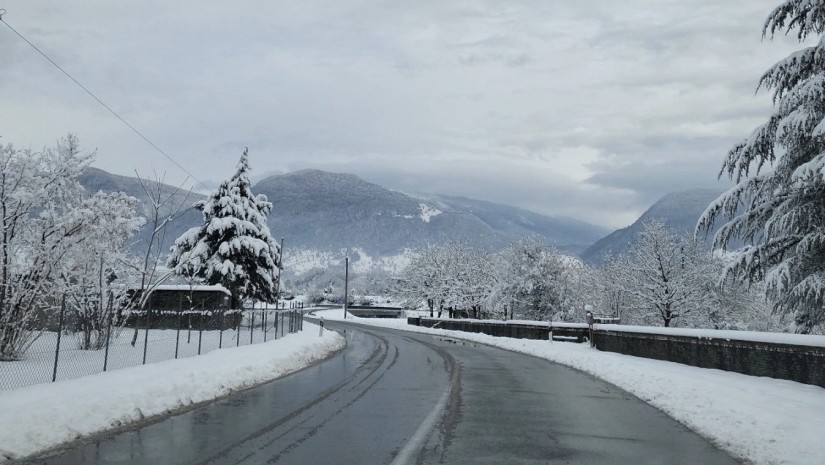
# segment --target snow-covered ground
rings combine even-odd
[[[336,253],[311,249],[291,249],[285,255],[285,268],[291,276],[301,275],[311,270],[324,269],[343,269],[344,263],[344,251]],[[364,273],[376,270],[381,270],[393,273],[397,273],[410,263],[413,250],[407,249],[396,255],[380,256],[371,256],[362,248],[355,247],[349,250],[353,256],[350,261],[351,272]]]
[[[97,374],[75,379],[0,392],[0,462],[23,457],[88,435],[154,416],[161,415],[198,403],[215,399],[236,390],[252,386],[296,371],[326,357],[344,346],[345,340],[335,332],[327,331],[320,338],[318,327],[305,321],[303,331],[264,343],[215,350],[202,356],[161,362]]]
[[[148,333],[147,364],[175,358],[176,344],[179,359],[207,353],[220,347],[233,347],[254,344],[278,338],[289,329],[285,319],[284,324],[278,328],[278,333],[268,324],[266,335],[259,325],[252,330],[241,327],[240,335],[233,329],[221,331],[175,330],[151,329]],[[26,353],[25,359],[20,361],[5,361],[0,363],[0,391],[42,383],[51,382],[54,368],[57,332],[43,332]],[[63,335],[58,360],[57,381],[66,380],[103,372],[105,350],[79,350],[77,341],[78,335]],[[107,371],[142,365],[145,332],[141,330],[135,347],[131,345],[133,330],[129,327],[113,333],[110,343]],[[276,312],[272,311],[268,314],[271,322]],[[244,324],[249,325],[245,318]]]
[[[635,395],[706,437],[723,449],[747,463],[770,465],[825,465],[825,445],[822,435],[825,430],[825,389],[794,382],[693,367],[670,362],[659,361],[594,350],[583,344],[505,338],[472,333],[425,328],[408,325],[405,320],[363,319],[351,317],[360,323],[469,340],[536,356],[576,368],[605,380]],[[341,319],[341,310],[315,312],[328,320]]]

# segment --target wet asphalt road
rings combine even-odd
[[[326,326],[346,334],[348,347],[329,360],[276,381],[141,428],[90,441],[27,463],[48,464],[329,464],[579,464],[735,464],[732,459],[677,422],[620,389],[572,369],[535,358],[475,344],[424,335],[329,321]]]

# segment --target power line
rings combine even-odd
[[[82,84],[41,50],[5,21],[3,17],[6,13],[6,9],[0,9],[0,21],[19,37],[84,91],[125,125],[162,155],[170,161],[204,188],[208,190],[209,188],[189,171],[137,129],[133,126]]]

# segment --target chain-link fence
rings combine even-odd
[[[166,360],[196,356],[217,349],[266,342],[303,329],[303,312],[299,309],[256,309],[237,310],[160,310],[132,311],[121,326],[110,321],[103,327],[94,328],[91,332],[60,314],[56,330],[37,332],[20,360],[0,361],[0,391],[14,389],[35,384],[71,379],[102,372]],[[81,349],[89,346],[98,348]]]

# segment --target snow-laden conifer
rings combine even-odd
[[[233,298],[233,307],[237,308],[242,298],[250,298],[267,302],[275,302],[278,290],[278,270],[280,266],[280,249],[272,237],[266,219],[273,206],[264,195],[253,195],[248,174],[250,169],[247,150],[243,151],[236,174],[222,184],[208,199],[196,203],[194,207],[203,212],[204,221],[202,225],[192,228],[179,237],[172,248],[168,263],[179,274],[201,278],[209,284],[219,284],[231,291]]]
[[[825,36],[825,0],[787,0],[771,13],[763,27],[763,35],[772,37],[777,32],[796,30],[800,41],[819,35],[820,41],[779,61],[762,76],[758,87],[773,91],[774,113],[745,140],[731,149],[725,160],[720,175],[727,175],[737,184],[710,205],[700,220],[698,228],[708,230],[720,216],[725,222],[714,237],[715,245],[724,248],[738,238],[752,245],[737,252],[736,257],[726,269],[726,273],[752,282],[764,279],[767,292],[777,303],[778,311],[793,313],[797,332],[807,333],[825,320],[825,189]]]

